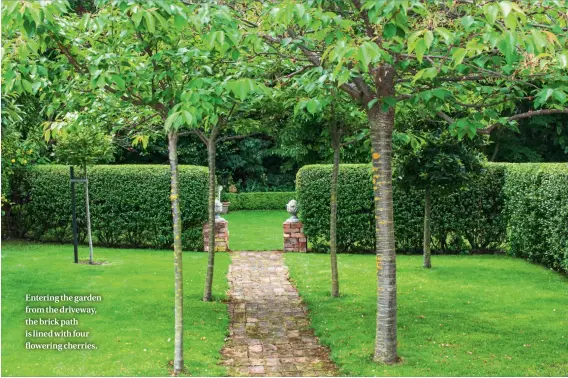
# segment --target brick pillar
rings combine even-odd
[[[229,251],[229,238],[228,221],[224,220],[220,221],[215,221],[215,252],[223,251],[224,252]],[[204,251],[208,253],[209,231],[209,226],[207,222],[203,226]]]
[[[287,220],[283,223],[284,233],[284,252],[307,252],[307,239],[303,231],[303,223],[298,221],[296,222],[291,222]]]

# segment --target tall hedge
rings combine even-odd
[[[502,164],[506,169],[506,176],[504,190],[506,198],[506,212],[508,216],[508,237],[511,254],[543,264],[554,269],[568,273],[568,164],[561,164]]]
[[[241,210],[286,210],[286,204],[296,196],[295,192],[250,192],[248,193],[223,193],[222,197],[224,201],[230,202],[229,211]]]
[[[170,178],[169,167],[165,165],[100,165],[89,168],[89,186],[91,201],[91,214],[94,237],[99,244],[110,246],[154,247],[167,248],[173,243],[170,198]],[[38,240],[55,240],[61,242],[71,241],[71,202],[69,176],[69,167],[58,165],[35,166],[26,177],[30,201],[26,206],[26,219],[32,220],[30,236]],[[182,240],[185,248],[189,250],[202,250],[202,226],[207,217],[207,198],[208,172],[206,167],[180,166],[179,170],[183,231]],[[85,232],[84,195],[82,185],[77,184],[77,205],[80,234],[83,238]]]
[[[433,246],[440,252],[459,251],[465,249],[485,250],[498,248],[505,240],[505,224],[502,212],[503,204],[502,186],[503,176],[503,168],[489,165],[480,176],[461,189],[449,194],[433,190],[432,233],[436,242]],[[369,165],[341,165],[340,170],[338,190],[338,249],[343,252],[374,252],[374,227],[371,173]],[[331,170],[331,165],[312,165],[301,168],[298,173],[296,182],[301,216],[307,236],[311,240],[314,251],[326,251],[329,241],[329,205]],[[405,189],[398,185],[395,179],[393,187],[395,233],[397,250],[407,252],[421,252],[424,203],[422,191]]]
[[[482,173],[462,188],[451,193],[433,192],[432,233],[438,252],[473,250],[499,250],[508,246],[512,254],[543,264],[554,269],[568,273],[568,164],[492,164],[486,165]],[[370,252],[374,249],[373,207],[370,165],[341,165],[338,192],[338,249],[343,252]],[[301,217],[307,235],[315,251],[326,251],[329,244],[329,206],[331,171],[331,165],[310,165],[299,170],[296,181]],[[398,251],[422,251],[423,204],[423,191],[400,189],[395,179],[393,190],[396,246]]]

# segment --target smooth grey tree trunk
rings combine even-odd
[[[215,246],[215,186],[216,182],[215,178],[216,162],[216,135],[213,134],[209,139],[207,146],[208,150],[209,183],[208,214],[209,233],[208,252],[208,262],[205,286],[203,298],[203,301],[211,301],[212,297],[212,286],[214,270]]]
[[[332,145],[334,153],[333,158],[332,179],[331,183],[330,214],[330,254],[331,266],[332,280],[331,297],[339,297],[339,284],[337,260],[337,202],[338,182],[340,155],[340,136],[336,124],[335,128],[332,132]]]
[[[85,186],[85,203],[86,213],[87,229],[89,245],[89,264],[94,264],[94,257],[92,237],[91,224],[90,212],[89,199],[89,188],[87,172],[87,167],[86,163],[83,167],[84,172]]]
[[[177,375],[182,372],[184,367],[183,356],[183,283],[182,260],[182,247],[181,236],[182,232],[181,215],[179,196],[179,185],[178,162],[177,151],[178,135],[175,131],[168,133],[168,146],[171,180],[171,194],[170,198],[172,210],[174,246],[174,289],[175,293],[174,306],[174,326],[175,330],[174,341],[174,374]]]
[[[424,268],[431,268],[431,193],[430,186],[426,186],[425,191],[425,198],[424,219],[423,242],[423,264]]]
[[[385,113],[381,108],[381,100],[368,111],[369,124],[372,149],[372,173],[375,210],[376,259],[377,275],[377,310],[376,333],[374,360],[387,364],[398,362],[397,349],[396,256],[395,247],[393,208],[392,173],[392,136],[394,125],[394,108],[390,107]],[[378,93],[380,97],[394,96],[394,69],[389,64],[379,67],[376,76]]]

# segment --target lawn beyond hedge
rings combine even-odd
[[[95,248],[95,259],[109,261],[109,265],[93,266],[72,263],[72,246],[11,243],[2,243],[2,376],[168,376],[170,367],[168,362],[173,359],[174,316],[173,259],[172,252],[165,250],[127,250]],[[230,258],[226,253],[216,253],[214,288],[214,303],[201,302],[208,254],[187,252],[183,254],[184,274],[184,364],[192,376],[219,376],[225,374],[225,369],[217,364],[228,326],[227,306],[221,302],[227,290],[226,275]],[[73,306],[96,307],[97,315],[78,314],[79,326],[64,328],[92,332],[88,340],[98,345],[98,349],[93,351],[25,350],[25,341],[46,342],[60,342],[65,339],[52,340],[24,338],[25,329],[49,330],[56,327],[25,327],[24,322],[27,317],[37,318],[41,315],[25,315],[25,294],[79,295],[84,294],[103,295],[103,301],[95,304],[78,304]],[[88,258],[88,249],[81,247],[80,258]],[[78,344],[86,339],[68,339]],[[46,303],[27,303],[38,306]],[[59,318],[72,318],[70,314]]]
[[[522,260],[503,256],[434,256],[432,270],[422,268],[421,256],[401,256],[397,257],[398,285],[398,334],[399,354],[403,359],[403,363],[393,366],[378,365],[372,362],[375,331],[376,295],[375,255],[338,255],[341,298],[330,299],[329,268],[329,255],[288,253],[285,258],[293,279],[310,310],[312,325],[323,344],[330,346],[332,359],[341,367],[342,373],[356,376],[568,376],[568,279],[559,274]]]

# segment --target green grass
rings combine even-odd
[[[421,256],[401,256],[397,258],[398,280],[398,336],[399,354],[403,359],[402,363],[392,366],[381,365],[371,362],[374,343],[376,304],[376,286],[375,257],[368,255],[339,255],[339,268],[342,297],[333,300],[329,296],[329,255],[303,254],[286,254],[286,261],[299,290],[311,312],[312,324],[322,343],[331,347],[332,357],[345,374],[359,376],[568,376],[568,280],[559,274],[521,260],[502,256],[434,256],[432,270],[421,269]]]
[[[230,236],[229,243],[229,248],[234,251],[249,250],[255,251],[268,250],[283,250],[283,223],[289,216],[286,211],[259,211],[239,211],[231,212],[223,216],[229,223],[229,232]]]
[[[173,257],[171,251],[94,248],[96,260],[109,261],[108,265],[93,266],[72,264],[72,246],[13,243],[2,243],[2,376],[165,376],[169,374],[169,361],[173,359]],[[184,270],[184,348],[185,364],[189,374],[196,376],[217,376],[226,374],[225,369],[217,364],[228,327],[227,306],[221,302],[227,290],[226,275],[230,258],[226,253],[217,253],[214,286],[214,303],[201,302],[207,254],[186,252],[183,256]],[[44,315],[25,315],[25,294],[77,295],[90,293],[103,296],[103,301],[93,305],[84,303],[73,306],[96,307],[97,315],[76,315],[80,325],[70,328],[92,332],[89,341],[97,344],[99,349],[92,351],[25,350],[25,341],[48,342],[83,342],[85,339],[25,339],[26,317],[36,318]],[[80,258],[88,258],[87,248],[80,248]],[[48,330],[57,327],[37,326],[37,330]],[[51,317],[70,318],[74,316],[55,314]],[[43,305],[36,301],[35,306]]]

